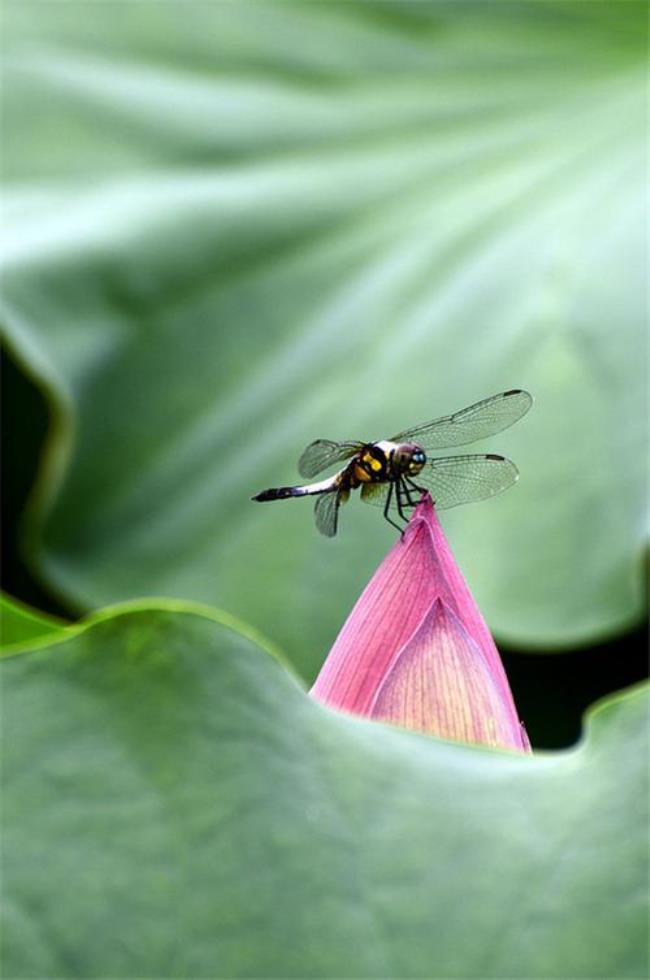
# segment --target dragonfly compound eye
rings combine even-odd
[[[417,474],[422,468],[426,460],[425,453],[421,450],[416,450],[412,454],[408,469],[411,474]]]

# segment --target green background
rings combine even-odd
[[[8,5],[5,47],[6,198],[10,232],[3,277],[4,322],[11,345],[52,402],[52,430],[30,519],[33,564],[68,605],[81,610],[146,593],[177,596],[219,604],[252,622],[284,647],[306,678],[314,675],[351,604],[393,536],[374,513],[354,502],[343,515],[341,537],[329,544],[313,533],[309,503],[252,504],[252,492],[296,479],[296,458],[312,438],[378,438],[510,387],[527,387],[537,399],[530,417],[489,446],[514,457],[523,475],[519,486],[503,498],[444,517],[456,553],[494,630],[518,647],[560,648],[625,628],[641,616],[644,491],[643,248],[645,9],[634,3],[528,3],[120,4],[34,4]]]

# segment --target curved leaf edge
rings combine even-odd
[[[624,638],[626,634],[640,629],[648,619],[648,606],[643,604],[642,611],[620,617],[610,623],[608,628],[595,634],[592,629],[582,630],[549,636],[543,643],[530,638],[515,630],[502,630],[494,636],[498,647],[510,648],[532,657],[545,654],[557,656],[567,653],[577,653],[595,647],[614,643]],[[643,544],[635,560],[640,580],[644,578],[646,565],[650,559],[650,545]]]
[[[582,716],[582,736],[569,751],[574,751],[593,741],[595,731],[597,737],[600,733],[605,718],[620,708],[634,701],[646,701],[646,720],[650,725],[650,680],[644,680],[600,698],[589,706]],[[554,756],[557,753],[546,753]]]
[[[92,629],[104,622],[141,613],[160,612],[194,616],[212,621],[240,635],[253,643],[274,659],[294,677],[298,677],[293,666],[279,648],[254,627],[225,611],[199,602],[165,597],[146,597],[113,604],[93,612],[79,621],[65,626],[59,630],[56,636],[48,635],[29,641],[13,644],[0,650],[0,659],[26,654],[34,650],[50,646],[55,646]]]
[[[70,625],[67,621],[33,607],[12,595],[0,591],[0,653],[20,645],[33,644],[35,640],[46,637],[53,640],[53,634],[57,634],[65,630]],[[9,633],[13,624],[18,624],[22,630],[29,633],[19,640],[4,640],[5,631],[9,623]]]
[[[632,702],[645,701],[647,718],[650,723],[650,681],[643,681],[604,697],[593,703],[583,714],[581,736],[573,745],[556,751],[535,750],[533,756],[522,757],[510,751],[456,741],[444,740],[381,722],[373,721],[337,711],[313,700],[309,695],[302,679],[282,651],[254,627],[223,610],[190,600],[146,597],[110,605],[89,615],[77,623],[62,627],[54,634],[49,634],[0,649],[0,661],[50,647],[54,648],[83,633],[90,631],[106,622],[138,615],[142,613],[170,613],[204,619],[227,629],[246,639],[271,658],[295,681],[316,710],[349,724],[358,725],[367,730],[381,728],[399,738],[415,739],[421,744],[441,744],[461,750],[501,757],[527,765],[545,761],[571,760],[589,753],[601,736],[606,718],[620,709],[630,707]]]
[[[76,424],[76,411],[72,394],[68,391],[65,382],[44,352],[35,348],[30,351],[18,326],[13,326],[11,314],[3,298],[1,306],[0,336],[27,382],[35,387],[43,399],[48,419],[47,429],[35,468],[35,477],[18,520],[20,555],[33,578],[64,606],[80,615],[87,610],[53,580],[38,560],[42,534],[48,515],[55,504],[66,478],[75,443]]]

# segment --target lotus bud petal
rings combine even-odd
[[[518,716],[498,651],[487,626],[454,559],[428,494],[418,505],[402,539],[397,541],[360,597],[335,642],[312,689],[313,698],[338,709],[443,737],[528,752],[531,748]]]

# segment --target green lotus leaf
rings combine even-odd
[[[530,757],[449,743],[336,713],[313,701],[274,657],[227,618],[169,604],[109,610],[64,639],[3,661],[5,698],[4,809],[5,974],[14,977],[462,977],[619,978],[646,976],[647,923],[645,912],[648,699],[640,689],[614,698],[591,714],[584,743],[569,751]]]
[[[128,4],[72,2],[50,5],[25,0],[8,4],[5,19],[6,210],[9,239],[4,258],[3,319],[9,342],[50,399],[54,420],[28,534],[33,563],[55,591],[80,610],[143,594],[177,595],[229,608],[269,634],[310,678],[394,533],[373,510],[353,501],[342,515],[340,538],[328,543],[316,535],[308,503],[252,504],[252,492],[297,480],[296,459],[312,438],[378,438],[508,388],[524,386],[537,397],[531,416],[489,446],[516,459],[522,481],[504,497],[450,514],[445,524],[457,556],[494,631],[518,646],[565,647],[622,629],[640,616],[644,605],[640,557],[644,543],[644,255],[646,10],[644,4],[443,2]]]
[[[65,629],[66,624],[55,618],[33,609],[5,594],[0,594],[0,649],[12,649],[17,646],[38,639],[47,638],[51,640],[55,638],[52,634],[61,634]]]

